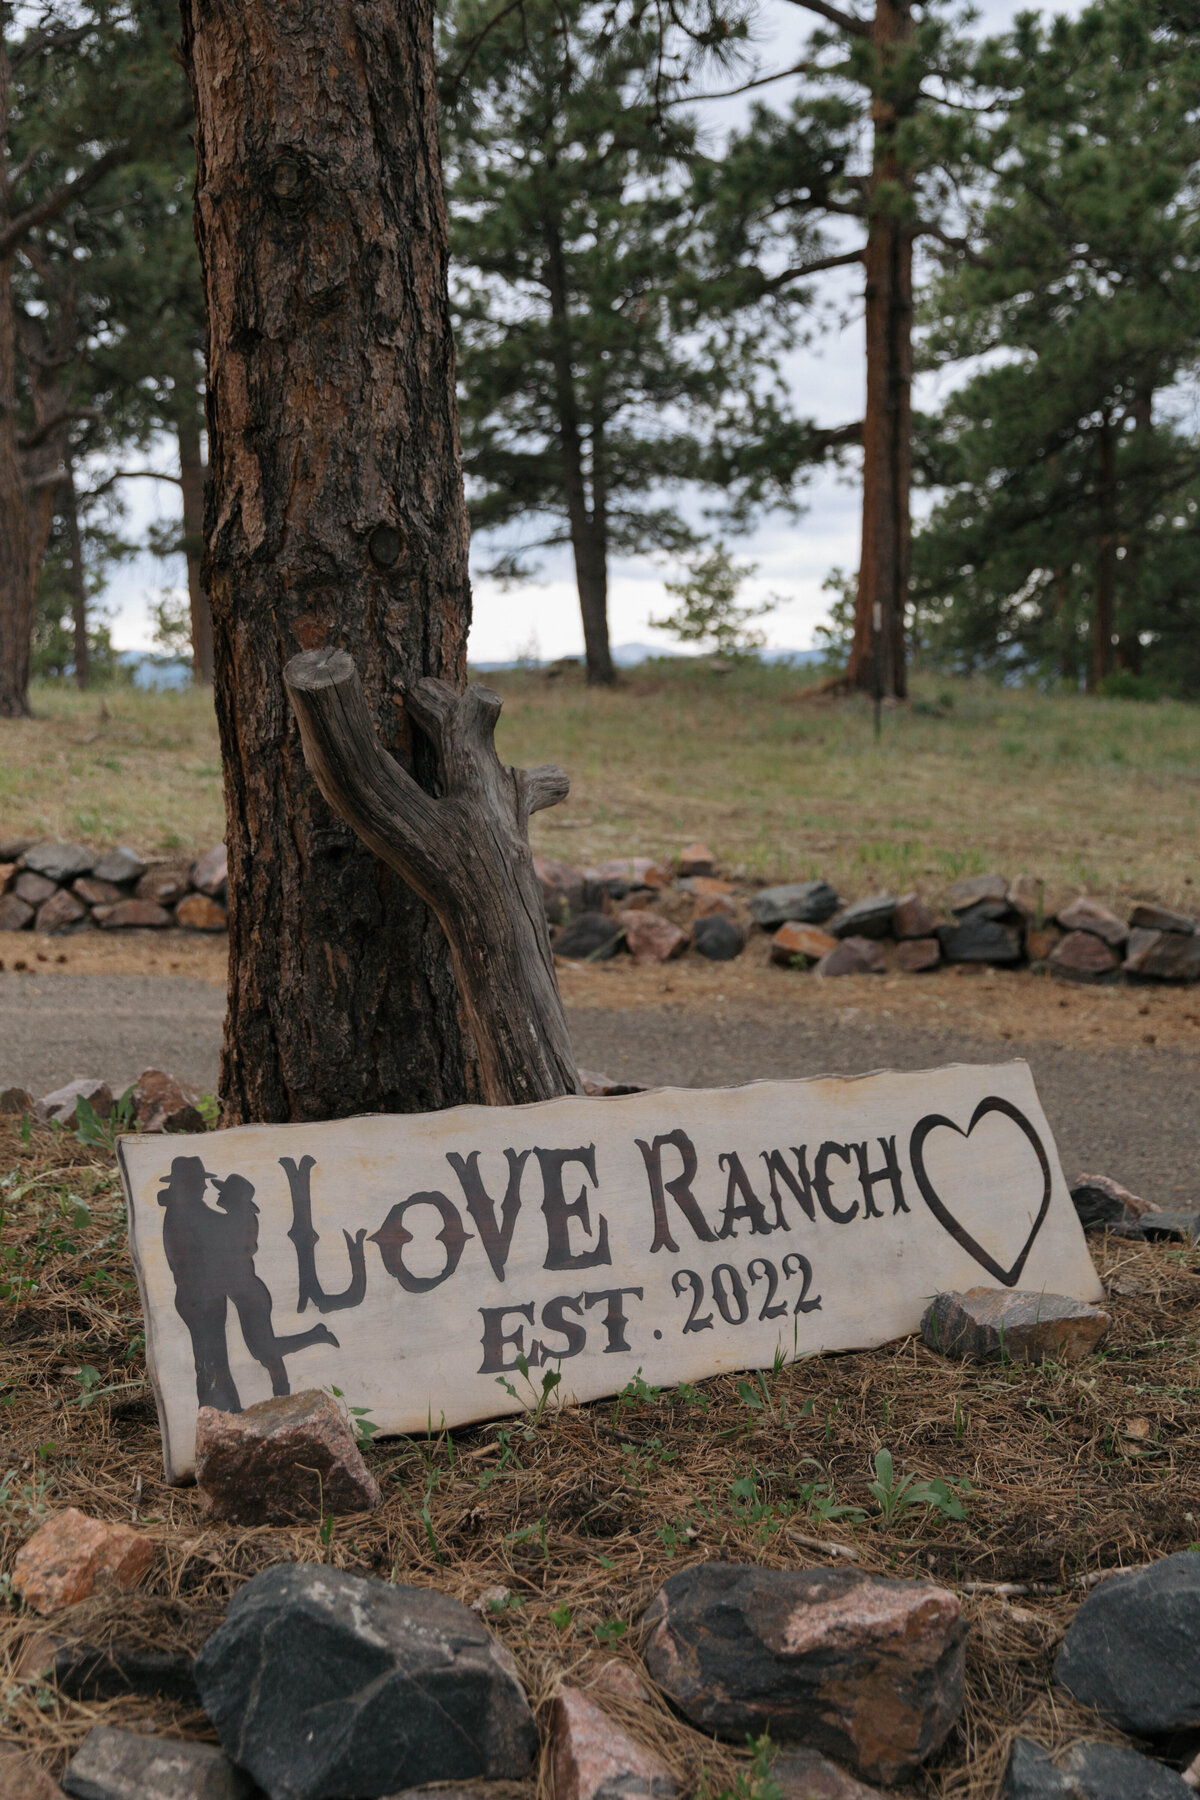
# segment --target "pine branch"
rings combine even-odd
[[[824,0],[791,0],[791,3],[799,6],[824,18],[850,35],[865,38],[869,38],[871,29],[869,22],[855,15],[846,13]]]
[[[775,293],[788,284],[829,270],[862,262],[864,257],[864,249],[860,247],[851,251],[832,255],[790,268],[776,276],[764,279],[762,291],[766,293]]]
[[[124,159],[130,147],[125,144],[113,146],[96,158],[90,166],[14,217],[0,233],[0,261],[10,257],[30,232],[58,215],[77,198],[87,193]]]

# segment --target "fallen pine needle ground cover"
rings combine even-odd
[[[443,1590],[476,1605],[512,1653],[542,1723],[558,1684],[591,1685],[613,1659],[639,1669],[640,1616],[662,1580],[691,1561],[710,1558],[801,1568],[848,1560],[869,1571],[935,1579],[961,1592],[970,1627],[966,1710],[941,1753],[902,1795],[991,1800],[1017,1731],[1050,1745],[1117,1736],[1051,1682],[1051,1663],[1059,1638],[1095,1576],[1200,1544],[1200,1337],[1200,1251],[1091,1239],[1114,1323],[1100,1354],[1079,1366],[968,1365],[944,1360],[911,1338],[872,1352],[812,1358],[784,1368],[659,1392],[635,1373],[620,1397],[586,1406],[545,1410],[492,1425],[369,1443],[364,1452],[385,1496],[376,1513],[281,1528],[244,1529],[207,1522],[194,1489],[163,1485],[154,1405],[144,1371],[141,1311],[126,1249],[123,1208],[111,1157],[64,1132],[3,1119],[0,1135],[0,1737],[56,1773],[96,1722],[198,1737],[212,1736],[204,1716],[160,1700],[70,1700],[39,1674],[47,1639],[197,1649],[242,1581],[275,1561],[312,1561]],[[148,1579],[135,1593],[107,1593],[43,1620],[19,1607],[7,1583],[14,1555],[41,1517],[72,1504],[100,1518],[134,1524],[160,1547]],[[679,1720],[662,1699],[628,1700],[603,1687],[602,1705],[670,1764],[690,1794],[751,1800],[756,1788],[748,1750],[713,1742]],[[906,1475],[943,1483],[941,1504],[903,1502]]]

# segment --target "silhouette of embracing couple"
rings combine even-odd
[[[272,1295],[253,1267],[258,1245],[258,1211],[251,1182],[236,1172],[221,1180],[208,1172],[199,1156],[176,1156],[157,1198],[164,1211],[163,1244],[176,1287],[176,1308],[192,1336],[199,1404],[233,1412],[243,1410],[230,1368],[226,1336],[227,1303],[235,1307],[247,1349],[270,1375],[274,1395],[290,1393],[284,1358],[293,1353],[320,1343],[338,1348],[338,1340],[323,1323],[293,1335],[278,1337],[272,1326]],[[206,1187],[212,1182],[218,1211],[206,1204]]]

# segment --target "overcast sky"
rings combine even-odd
[[[806,649],[829,604],[821,586],[831,570],[857,567],[858,493],[854,479],[828,474],[816,479],[807,490],[805,515],[798,521],[769,520],[735,545],[738,553],[759,566],[745,591],[748,597],[782,596],[782,604],[762,622],[771,646]],[[582,640],[577,601],[566,552],[547,565],[539,582],[505,590],[477,577],[470,651],[476,661],[502,660],[530,652],[544,659],[582,652]],[[840,332],[830,331],[789,364],[803,410],[821,424],[839,424],[862,416],[864,376],[860,318]],[[664,609],[663,569],[647,562],[616,561],[610,572],[610,616],[613,645],[636,641],[670,647],[670,638],[649,628],[648,619]],[[161,590],[183,580],[182,564],[145,555],[119,570],[107,597],[115,612],[114,639],[120,649],[151,646],[148,603]],[[130,536],[141,536],[151,521],[177,514],[178,487],[138,480],[125,484]],[[763,42],[783,62],[806,37],[809,25],[801,8],[768,0],[777,22],[775,43]],[[1029,10],[1028,0],[975,0],[982,30],[1003,30],[1019,11]],[[852,293],[854,271],[838,271],[825,279],[824,296]],[[917,404],[928,407],[937,395],[936,384],[924,377],[918,384]],[[1079,13],[1086,0],[1059,0],[1043,10]],[[172,446],[165,444],[157,467],[172,468]]]

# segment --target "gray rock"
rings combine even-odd
[[[23,870],[16,878],[12,885],[11,891],[28,904],[36,908],[59,891],[57,883],[47,877],[29,870]]]
[[[190,870],[191,884],[196,890],[212,899],[224,898],[228,884],[228,863],[226,846],[222,843],[207,852],[193,863]]]
[[[71,1698],[87,1700],[110,1699],[135,1694],[170,1698],[194,1708],[200,1705],[194,1677],[194,1658],[186,1652],[155,1651],[138,1644],[115,1642],[105,1647],[84,1643],[66,1643],[55,1654],[51,1670],[58,1690]]]
[[[692,947],[699,954],[709,960],[722,961],[731,960],[740,954],[745,944],[745,937],[738,924],[718,913],[696,919],[692,927]]]
[[[9,931],[16,931],[28,929],[34,916],[34,908],[22,900],[13,892],[0,896],[0,930]]]
[[[1177,1773],[1129,1748],[1100,1743],[1077,1744],[1057,1759],[1028,1739],[1015,1740],[1001,1789],[1001,1800],[1184,1800],[1194,1792]]]
[[[1129,933],[1126,924],[1112,911],[1086,896],[1080,896],[1057,914],[1058,922],[1067,932],[1081,931],[1091,933],[1115,949],[1119,949],[1125,943]]]
[[[813,1749],[794,1748],[778,1753],[770,1766],[770,1777],[781,1793],[781,1800],[885,1800],[879,1790],[865,1785]]]
[[[95,861],[94,853],[77,844],[39,843],[26,850],[23,857],[25,868],[45,876],[56,883],[63,883],[92,872]]]
[[[323,1565],[276,1565],[255,1577],[236,1593],[224,1622],[206,1642],[196,1662],[200,1697],[228,1756],[250,1773],[272,1800],[329,1800],[348,1795],[370,1800],[428,1782],[481,1778],[520,1779],[527,1775],[538,1742],[535,1724],[509,1655],[466,1606],[440,1592],[360,1577]]]
[[[95,862],[92,873],[96,878],[119,886],[137,881],[145,872],[147,864],[129,847],[118,847],[105,853]]]
[[[936,933],[945,960],[952,963],[983,964],[994,966],[1011,966],[1022,960],[1022,942],[1020,928],[991,921],[982,921],[954,926],[939,926]]]
[[[1097,1231],[1112,1229],[1122,1233],[1137,1232],[1140,1225],[1140,1215],[1129,1208],[1115,1185],[1102,1179],[1088,1178],[1082,1180],[1070,1189],[1071,1198],[1085,1231]]]
[[[922,1320],[922,1335],[926,1344],[947,1356],[1030,1363],[1048,1357],[1061,1362],[1076,1362],[1092,1352],[1110,1324],[1110,1316],[1094,1306],[1060,1295],[979,1287],[962,1293],[942,1293],[935,1295]]]
[[[647,1609],[645,1661],[651,1675],[686,1718],[701,1729],[739,1743],[768,1730],[774,1743],[800,1743],[847,1764],[860,1776],[889,1784],[906,1780],[944,1741],[963,1706],[966,1627],[957,1597],[932,1584],[876,1576],[849,1569],[778,1570],[708,1561],[671,1575]]]
[[[998,921],[1013,925],[1020,925],[1024,920],[1024,915],[1015,910],[1004,900],[985,899],[977,902],[956,914],[957,923],[961,927],[973,924]]]
[[[1087,984],[1093,984],[1115,979],[1120,965],[1119,952],[1098,935],[1082,928],[1070,931],[1054,948],[1049,958],[1050,970],[1057,977]]]
[[[1054,1662],[1055,1678],[1085,1704],[1096,1708],[1120,1728],[1139,1735],[1150,1736],[1200,1728],[1200,1552],[1180,1552],[1158,1560],[1145,1569],[1109,1578],[1091,1593],[1077,1611]]]
[[[948,891],[947,900],[950,910],[958,915],[981,901],[1007,901],[1009,888],[1007,880],[999,874],[992,873],[963,879],[953,884]]]
[[[59,935],[69,932],[88,918],[88,909],[66,888],[55,890],[53,894],[39,906],[35,920],[35,930],[46,935]]]
[[[1129,922],[1131,929],[1149,929],[1155,931],[1166,931],[1189,935],[1197,930],[1197,922],[1193,917],[1154,903],[1138,903],[1132,910]]]
[[[1189,1242],[1194,1243],[1200,1241],[1200,1212],[1190,1209],[1162,1209],[1144,1214],[1137,1223],[1138,1235],[1149,1241]]]
[[[80,1078],[42,1097],[35,1102],[35,1115],[44,1122],[53,1119],[67,1128],[73,1128],[76,1123],[76,1107],[78,1099],[82,1097],[89,1101],[98,1114],[105,1116],[112,1108],[114,1096],[110,1087],[103,1081],[91,1078]]]
[[[762,889],[750,899],[750,910],[756,922],[765,929],[772,929],[790,921],[819,924],[830,918],[838,909],[839,899],[833,887],[823,879],[799,883],[786,884]]]
[[[578,915],[559,932],[553,942],[554,954],[568,958],[586,960],[607,960],[616,954],[622,940],[622,929],[609,915],[599,912],[587,911]]]
[[[862,899],[845,908],[830,920],[828,928],[833,935],[842,939],[851,937],[881,939],[889,935],[897,904],[896,896],[885,892]]]
[[[253,1784],[213,1745],[180,1740],[144,1736],[130,1731],[99,1725],[91,1731],[63,1774],[62,1787],[78,1800],[252,1800]]]
[[[824,979],[849,975],[883,973],[885,969],[884,956],[876,942],[860,936],[851,936],[840,941],[835,948],[824,955],[814,964],[814,973]]]
[[[1173,932],[1145,932],[1138,930],[1131,934],[1124,965],[1125,974],[1143,979],[1189,982],[1200,981],[1200,934],[1189,935]]]
[[[0,841],[0,862],[9,863],[18,861],[34,844],[37,840],[29,838],[18,838]]]
[[[190,866],[183,864],[162,864],[151,868],[139,878],[134,889],[134,895],[136,899],[153,903],[164,909],[173,905],[190,889]]]

